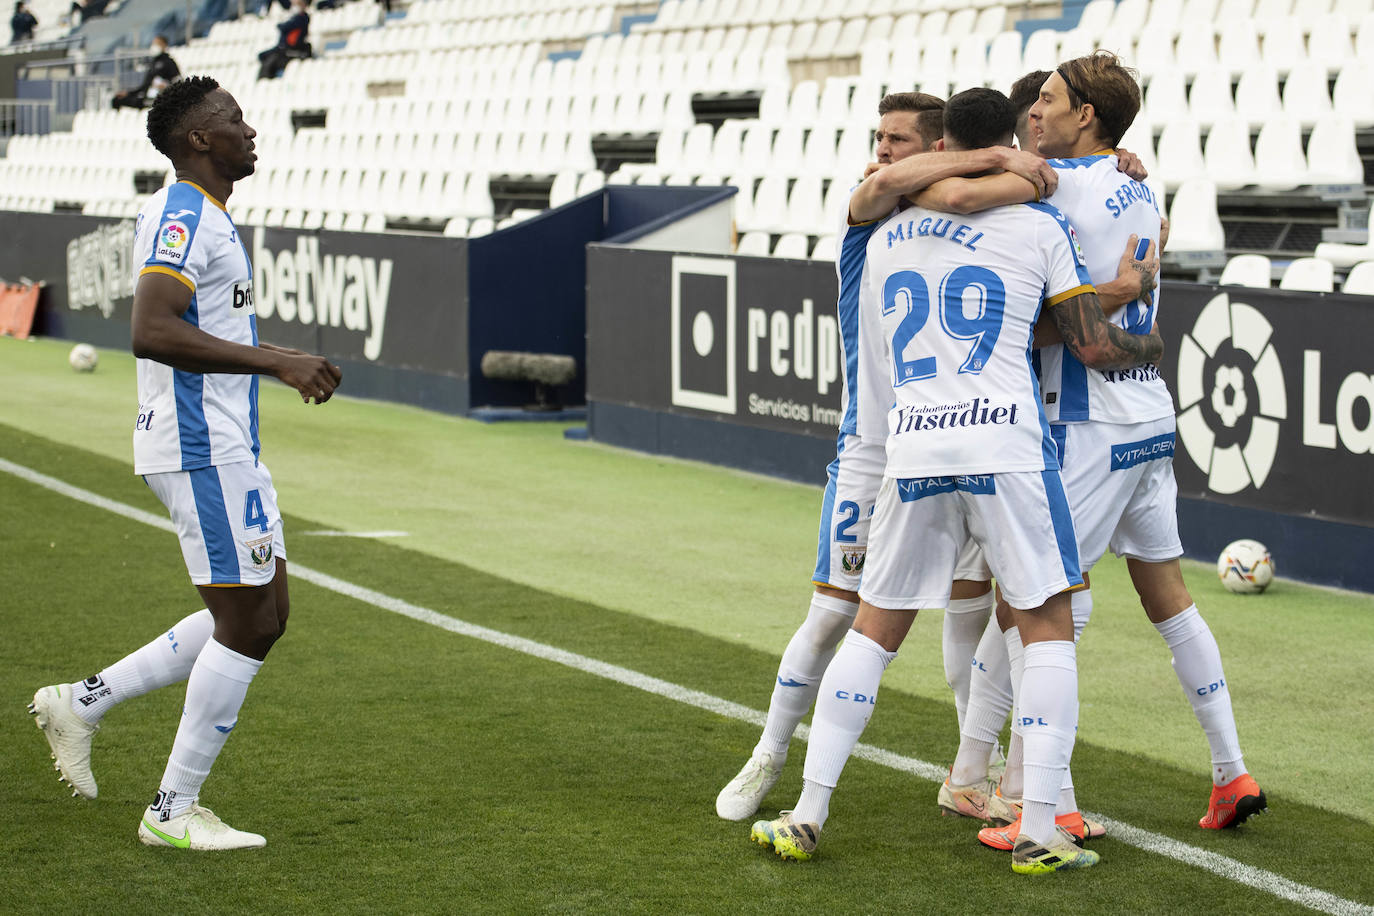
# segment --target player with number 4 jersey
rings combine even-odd
[[[324,358],[258,341],[249,258],[225,205],[236,181],[254,173],[254,136],[232,96],[209,77],[191,77],[160,93],[148,115],[148,137],[176,168],[177,183],[153,195],[140,212],[136,228],[132,347],[137,358],[139,409],[134,424],[135,469],[168,508],[188,570],[207,607],[174,624],[142,648],[84,680],[40,688],[29,707],[48,742],[61,778],[80,796],[95,799],[98,790],[90,766],[91,739],[105,713],[119,702],[179,681],[187,681],[183,713],[159,787],[136,830],[145,845],[188,850],[217,850],[262,847],[265,837],[231,828],[198,801],[200,790],[237,720],[247,689],[285,625],[289,607],[282,524],[270,475],[258,459],[258,375],[272,375],[295,389],[306,402],[324,403],[341,381],[341,372]]]

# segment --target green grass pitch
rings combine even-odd
[[[817,861],[787,866],[747,842],[748,826],[717,820],[711,802],[757,738],[757,727],[401,617],[296,578],[290,629],[255,682],[236,730],[202,795],[229,822],[268,835],[265,851],[197,858],[139,846],[133,830],[164,766],[183,693],[175,686],[117,708],[95,740],[98,801],[66,798],[24,706],[38,685],[87,676],[199,607],[172,536],[0,473],[0,547],[5,558],[0,604],[0,738],[7,776],[0,797],[0,909],[15,912],[170,909],[177,912],[732,912],[792,905],[844,912],[1042,912],[1072,907],[1110,912],[1304,912],[1256,885],[1275,875],[1366,906],[1374,902],[1374,879],[1356,864],[1374,817],[1369,747],[1374,721],[1367,648],[1374,643],[1374,599],[1280,582],[1258,599],[1229,596],[1205,566],[1189,564],[1189,582],[1222,647],[1248,764],[1270,794],[1271,813],[1232,833],[1198,831],[1208,789],[1206,744],[1174,679],[1165,649],[1138,609],[1121,566],[1108,559],[1095,570],[1096,613],[1080,652],[1083,704],[1074,780],[1083,807],[1260,870],[1234,881],[1106,837],[1099,869],[1040,882],[1013,877],[1004,858],[975,843],[976,824],[936,817],[934,784],[861,760],[848,766]],[[806,608],[819,489],[567,441],[551,426],[490,426],[344,397],[316,409],[277,385],[263,385],[263,454],[277,481],[292,562],[424,607],[763,710],[780,650]],[[161,516],[164,511],[130,469],[129,438],[136,405],[131,357],[106,350],[94,375],[71,373],[62,342],[0,340],[0,457]],[[891,670],[865,742],[944,765],[958,740],[939,662],[938,614],[926,614]],[[805,745],[794,743],[786,777],[764,806],[768,816],[796,800]],[[315,529],[407,531],[386,540],[310,536]]]

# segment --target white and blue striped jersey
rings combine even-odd
[[[1117,157],[1109,151],[1085,157],[1047,160],[1058,173],[1058,190],[1047,200],[1068,217],[1082,239],[1087,240],[1087,268],[1094,283],[1104,283],[1115,278],[1121,256],[1132,233],[1140,237],[1142,245],[1161,236],[1160,203],[1148,187],[1117,170]],[[1123,370],[1098,371],[1086,367],[1061,343],[1040,350],[1041,379],[1046,414],[1052,422],[1078,422],[1094,420],[1115,423],[1147,422],[1174,414],[1172,397],[1154,364]],[[1150,298],[1132,301],[1107,317],[1114,323],[1135,334],[1149,334],[1157,314],[1159,289]]]
[[[253,274],[249,256],[225,207],[192,182],[180,181],[155,193],[142,208],[136,222],[134,249],[135,285],[144,274],[159,273],[175,277],[193,292],[183,320],[218,338],[256,347],[258,340],[252,293]],[[260,448],[258,433],[258,379],[256,375],[185,372],[149,359],[138,359],[137,366],[139,413],[134,432],[135,473],[144,474],[197,469],[242,461],[256,461]]]
[[[899,478],[1057,470],[1057,454],[1040,402],[1040,391],[1031,361],[1032,331],[1043,304],[1053,305],[1093,289],[1071,228],[1059,210],[1047,204],[1025,204],[959,217],[915,207],[892,216],[874,231],[868,245],[870,295],[881,311],[886,367],[896,400],[888,414],[887,476]]]
[[[883,219],[859,225],[849,225],[846,200],[846,210],[838,237],[836,264],[839,291],[837,306],[841,342],[845,368],[842,390],[843,415],[840,428],[840,435],[856,435],[865,441],[882,442],[887,434],[887,413],[892,403],[891,383],[883,363],[882,334],[877,307],[866,300],[867,248],[870,237]]]

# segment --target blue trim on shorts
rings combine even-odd
[[[831,553],[831,531],[837,487],[837,478],[842,454],[845,449],[846,439],[849,434],[841,432],[837,439],[835,459],[827,466],[828,483],[824,492],[821,514],[821,522],[818,535],[817,564],[813,576],[813,581],[825,584],[830,583]]]
[[[1057,470],[1040,472],[1045,489],[1048,506],[1062,565],[1070,586],[1083,584],[1077,541],[1068,502],[1059,472]]]
[[[1058,465],[1060,469],[1064,468],[1067,445],[1066,441],[1067,433],[1067,426],[1060,424],[1052,424],[1050,427],[1050,434],[1056,450]]]
[[[211,582],[215,584],[242,584],[236,543],[225,504],[218,469],[212,466],[187,472],[191,485],[210,569]]]

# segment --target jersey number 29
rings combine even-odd
[[[1001,330],[1005,301],[1005,287],[998,274],[986,268],[973,265],[963,265],[949,272],[940,282],[938,310],[942,331],[951,338],[972,344],[957,372],[979,374],[991,356]],[[883,316],[888,315],[905,305],[906,312],[895,330],[891,343],[895,386],[936,376],[938,370],[936,357],[907,355],[912,342],[929,320],[932,305],[927,283],[920,273],[910,270],[901,270],[889,275],[883,287]],[[972,318],[965,316],[964,299],[971,287],[978,295],[978,313]]]

